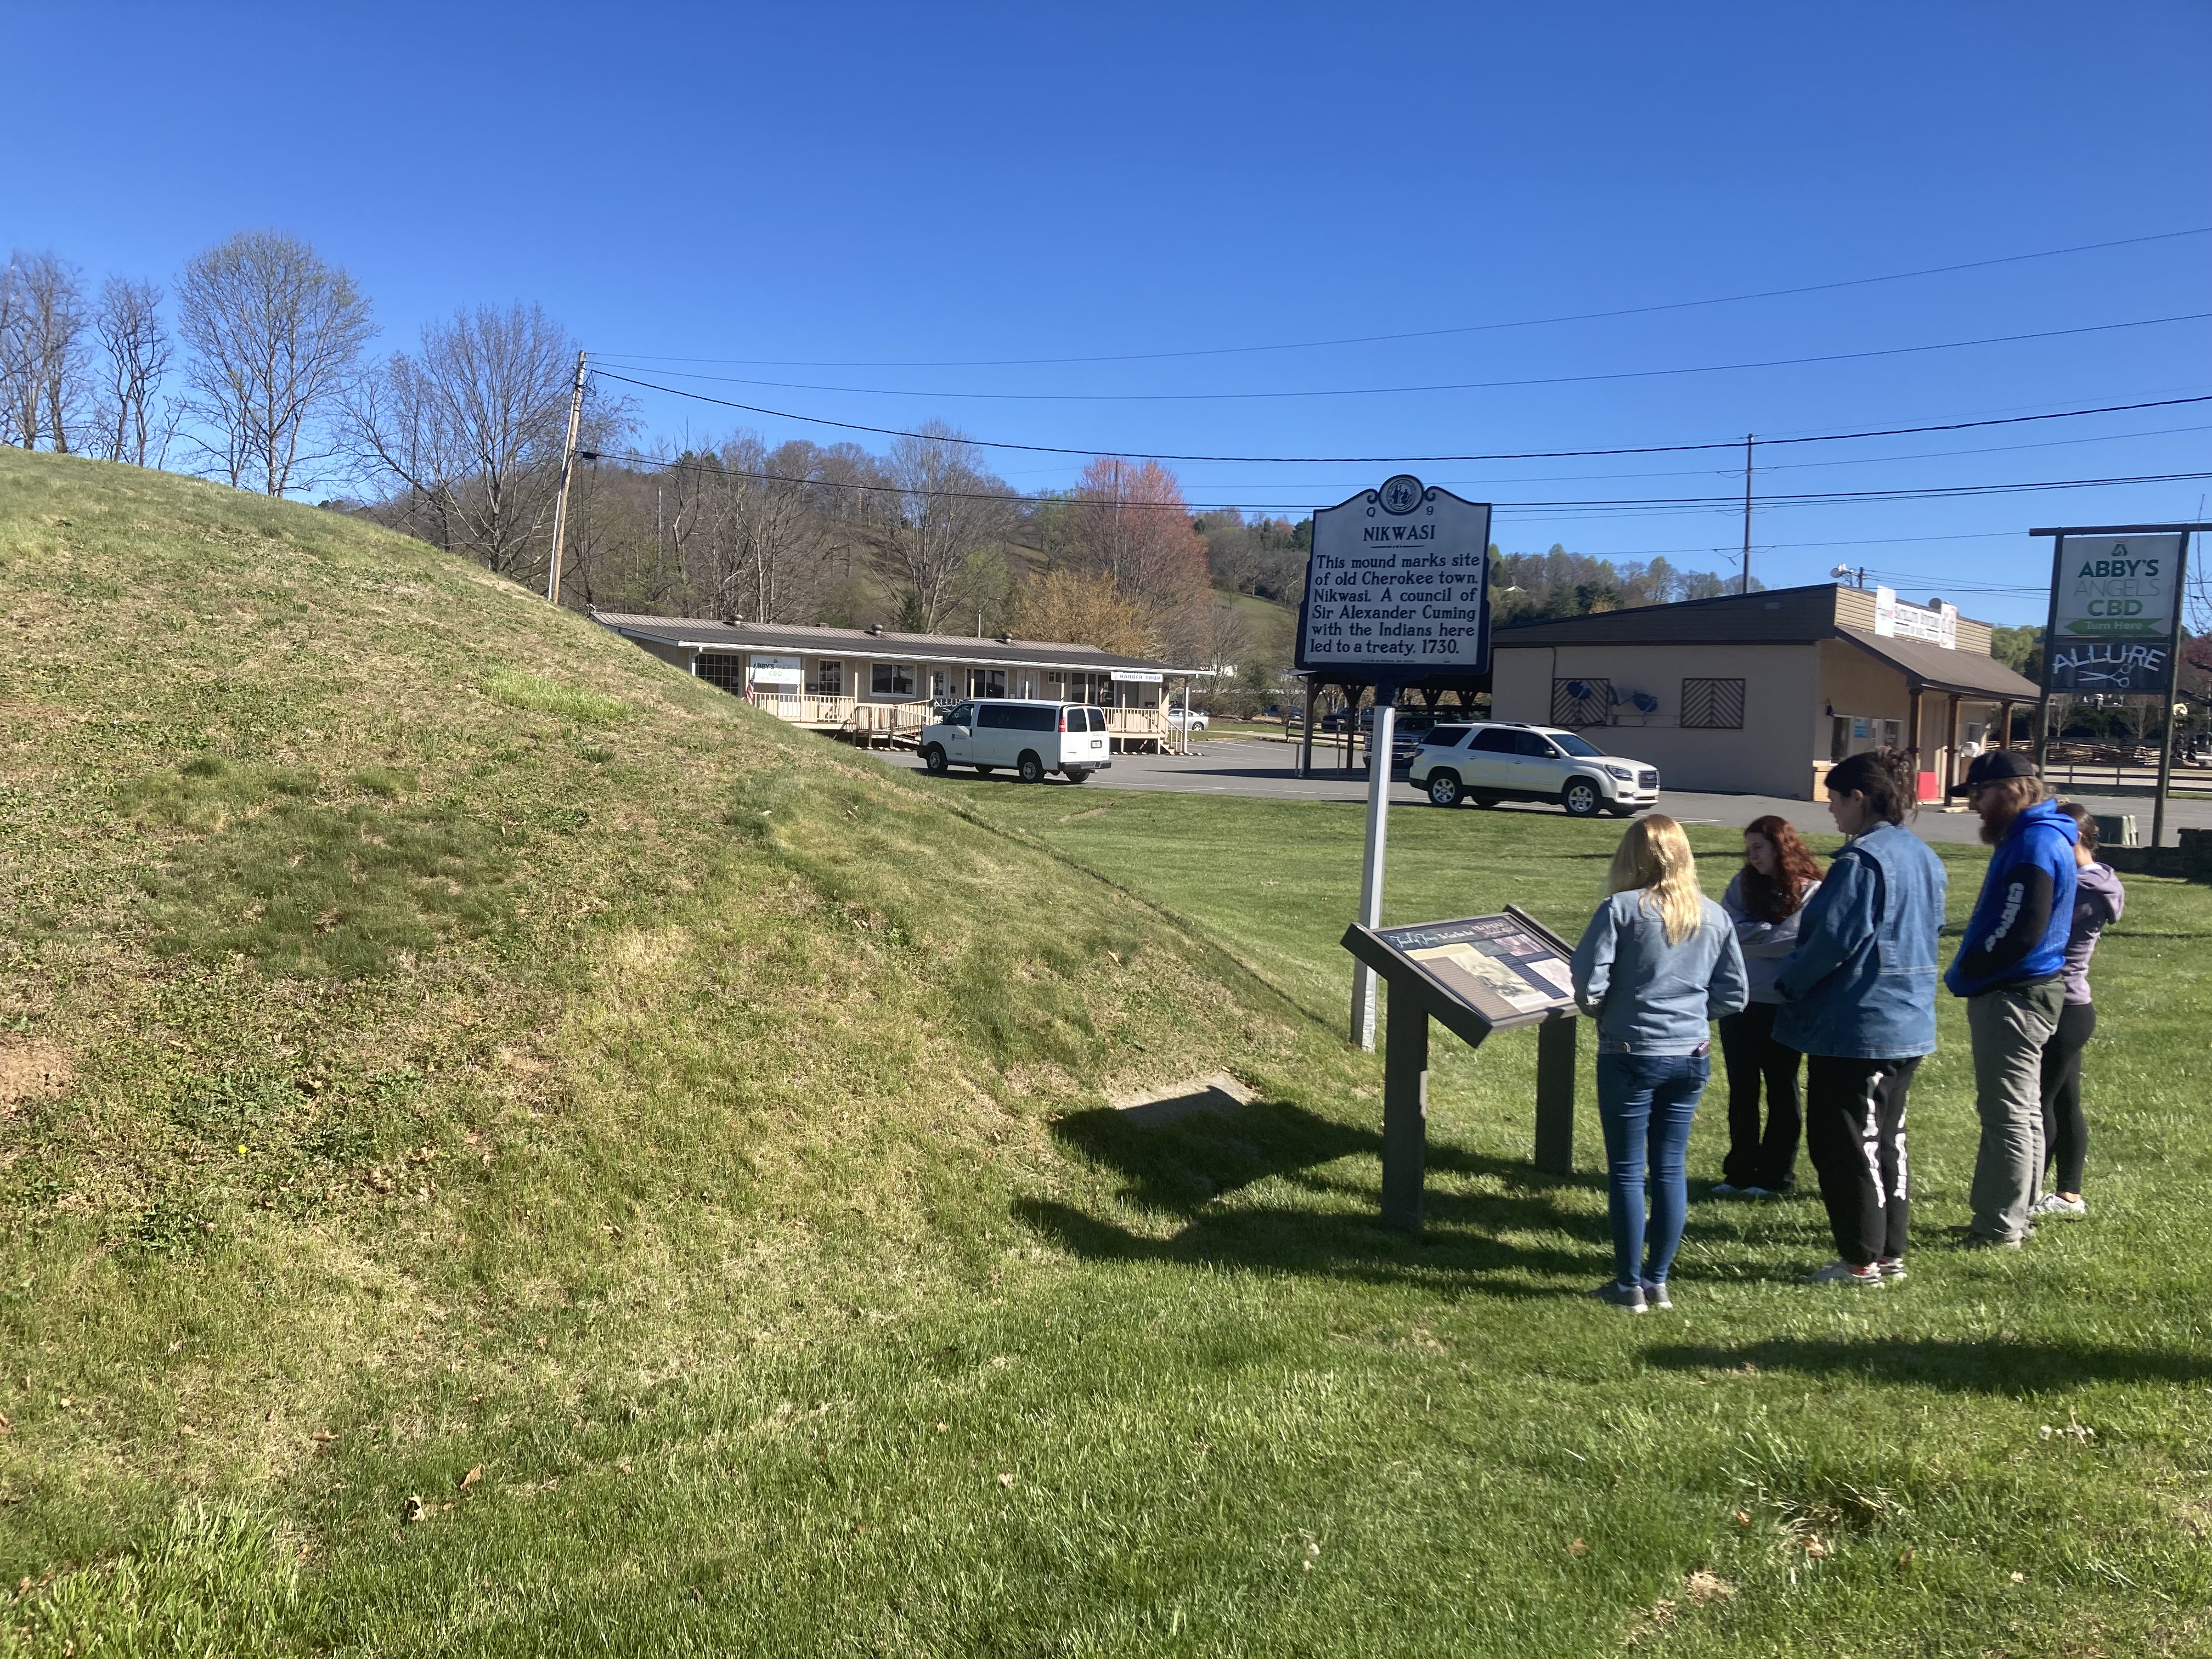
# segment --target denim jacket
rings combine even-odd
[[[1800,945],[1782,963],[1775,988],[1783,1003],[1772,1031],[1775,1042],[1811,1054],[1863,1058],[1903,1058],[1932,1053],[1936,1046],[1936,942],[1945,911],[1948,876],[1942,861],[1923,842],[1899,825],[1881,824],[1849,843],[1833,860],[1820,886],[1801,913]]]
[[[1680,942],[1669,945],[1656,907],[1645,908],[1644,890],[1632,890],[1611,895],[1590,921],[1571,959],[1572,981],[1577,1004],[1597,1020],[1600,1052],[1683,1055],[1697,1053],[1710,1042],[1709,1020],[1746,1006],[1746,969],[1734,929],[1720,907],[1701,895],[1699,926]]]

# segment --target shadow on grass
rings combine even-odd
[[[1389,1281],[1459,1276],[1486,1292],[1514,1297],[1576,1296],[1607,1267],[1610,1236],[1601,1208],[1557,1204],[1561,1188],[1602,1191],[1603,1177],[1587,1172],[1554,1178],[1526,1164],[1431,1144],[1427,1162],[1431,1174],[1485,1177],[1498,1190],[1474,1193],[1428,1190],[1423,1232],[1417,1237],[1386,1231],[1378,1223],[1381,1136],[1283,1103],[1258,1103],[1144,1127],[1113,1109],[1071,1114],[1052,1125],[1056,1137],[1123,1179],[1122,1199],[1157,1215],[1182,1218],[1180,1231],[1161,1238],[1053,1201],[1025,1200],[1016,1206],[1017,1218],[1083,1257],[1172,1261]],[[1218,1206],[1213,1200],[1273,1178],[1292,1182],[1316,1196],[1316,1206]],[[1367,1164],[1352,1180],[1322,1168],[1351,1158]],[[1573,1285],[1554,1288],[1511,1281],[1534,1275],[1571,1279]]]
[[[1872,1382],[1917,1384],[1951,1391],[2014,1395],[2045,1393],[2100,1382],[2193,1384],[2212,1380],[2212,1357],[2164,1350],[2133,1348],[2066,1340],[1998,1340],[1896,1337],[1856,1340],[1777,1338],[1740,1345],[1683,1345],[1648,1349],[1646,1358],[1656,1368],[1685,1370],[1785,1370],[1826,1378],[1858,1377]]]

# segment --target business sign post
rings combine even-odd
[[[1308,574],[1299,617],[1296,666],[1308,674],[1373,689],[1373,729],[1368,743],[1369,794],[1358,924],[1379,927],[1396,693],[1405,684],[1441,672],[1483,672],[1489,665],[1488,564],[1491,507],[1466,501],[1409,475],[1398,475],[1336,507],[1315,512]],[[1375,1045],[1376,975],[1365,960],[1355,963],[1351,1013],[1351,1040],[1370,1052]]]
[[[2052,586],[2044,643],[2044,666],[2037,733],[2037,771],[2047,770],[2052,696],[2103,695],[2155,697],[2164,707],[2162,745],[2154,803],[2152,847],[2160,846],[2171,780],[2176,668],[2181,647],[2185,568],[2190,532],[2212,527],[2201,523],[2038,530],[2030,534],[2054,538]]]

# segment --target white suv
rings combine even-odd
[[[1589,817],[1602,811],[1626,817],[1657,804],[1660,780],[1658,770],[1638,761],[1607,755],[1572,732],[1510,722],[1439,725],[1425,735],[1413,758],[1408,779],[1437,806],[1451,807],[1469,798],[1484,808],[1506,799],[1556,801],[1572,817]]]
[[[1001,766],[1012,768],[1024,782],[1034,782],[1055,771],[1078,785],[1110,764],[1111,740],[1103,708],[1022,700],[974,699],[957,704],[941,720],[922,728],[920,750],[927,770],[942,776],[954,765],[970,765],[986,776]]]

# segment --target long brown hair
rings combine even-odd
[[[1675,945],[1697,928],[1702,913],[1693,857],[1686,835],[1677,821],[1665,815],[1655,813],[1636,819],[1623,836],[1608,871],[1608,893],[1642,890],[1641,908],[1658,913],[1668,944]]]
[[[1747,826],[1744,833],[1761,835],[1774,847],[1779,867],[1779,879],[1766,877],[1747,862],[1740,877],[1746,908],[1754,919],[1771,923],[1785,921],[1802,907],[1809,887],[1821,880],[1822,871],[1793,824],[1778,815],[1760,816]]]

